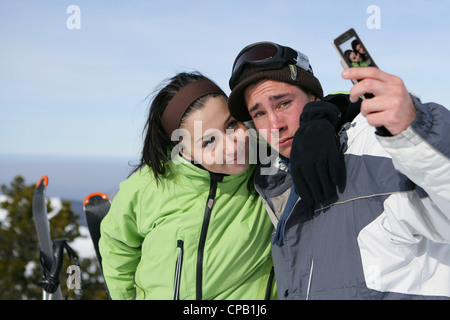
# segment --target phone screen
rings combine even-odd
[[[376,67],[376,65],[359,37],[354,30],[355,29],[350,29],[334,40],[333,43],[341,57],[343,61],[344,68],[359,67]]]

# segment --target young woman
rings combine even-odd
[[[253,186],[253,177],[256,166],[248,163],[249,144],[244,124],[231,117],[227,105],[227,97],[217,85],[198,73],[181,73],[172,78],[169,83],[158,92],[151,104],[140,165],[126,181],[122,182],[108,214],[102,221],[100,247],[104,275],[111,299],[260,299],[277,297],[273,279],[270,240],[273,227],[261,201]]]

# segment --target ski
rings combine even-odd
[[[102,220],[106,215],[110,208],[111,204],[110,200],[108,196],[100,192],[96,192],[91,194],[87,196],[83,202],[83,207],[88,227],[89,232],[94,246],[95,252],[100,269],[103,274],[102,265],[102,260],[99,249],[100,229],[100,225]],[[110,297],[106,282],[104,282],[106,293],[109,300]]]
[[[90,235],[94,246],[97,258],[101,269],[101,256],[99,250],[98,244],[100,237],[100,224],[102,220],[108,212],[110,208],[111,204],[110,200],[107,195],[99,192],[90,194],[86,197],[83,203],[83,206]]]
[[[41,261],[42,277],[38,284],[43,290],[43,300],[61,300],[62,296],[59,281],[55,281],[53,277],[49,277],[49,272],[54,264],[53,247],[50,232],[49,220],[47,214],[45,193],[48,182],[48,176],[43,176],[36,185],[33,197],[32,209],[34,221],[38,237],[40,251]]]

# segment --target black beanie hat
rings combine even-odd
[[[261,71],[248,70],[238,84],[233,88],[228,101],[230,113],[237,121],[248,121],[252,119],[248,111],[244,97],[244,93],[247,87],[262,80],[271,80],[288,83],[297,86],[307,93],[310,93],[321,99],[323,98],[323,89],[318,79],[311,73],[295,66],[297,72],[291,72],[291,67],[295,67],[293,65],[287,66],[281,69]]]

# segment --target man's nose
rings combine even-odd
[[[286,127],[286,123],[284,120],[284,118],[277,113],[276,112],[272,112],[269,116],[269,121],[270,129],[274,130],[273,129],[281,131]]]

